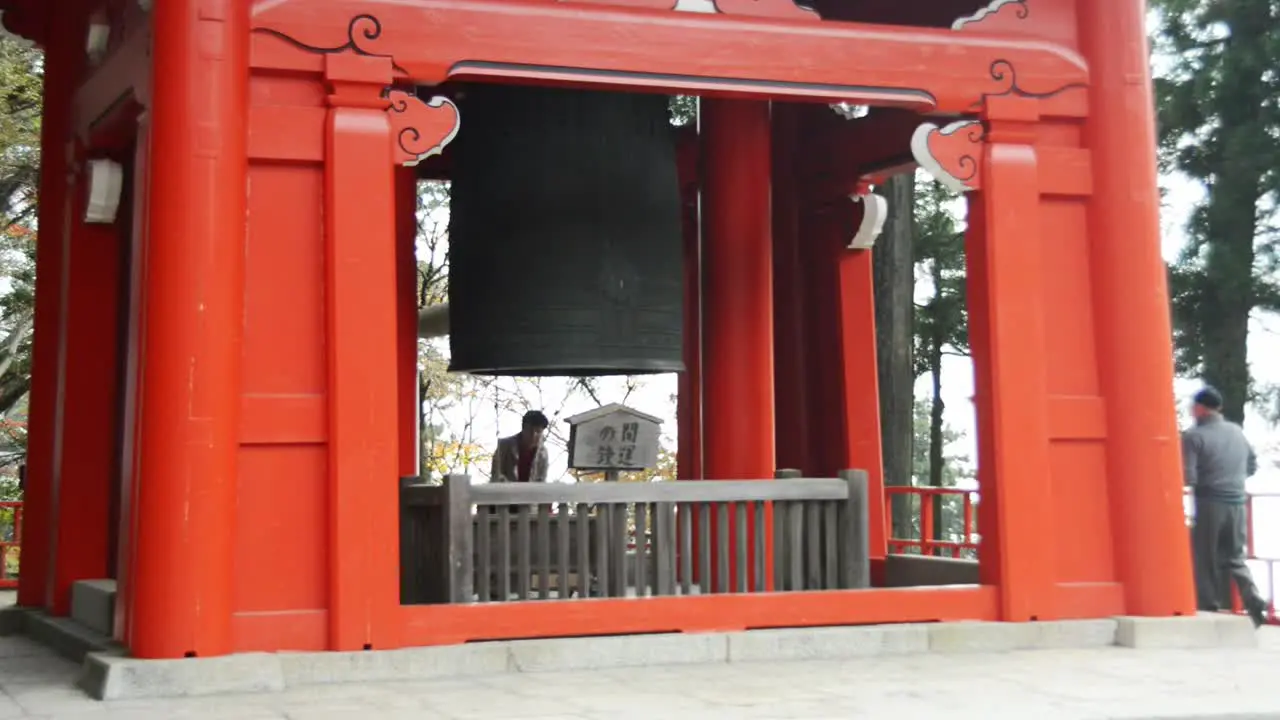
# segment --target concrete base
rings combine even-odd
[[[0,607],[0,636],[16,635],[24,632],[25,622],[25,613],[15,607]]]
[[[27,608],[13,607],[0,611],[0,634],[22,634],[48,647],[63,657],[80,664],[92,653],[123,655],[125,650],[106,636],[85,627],[67,618],[50,616],[42,611]]]
[[[465,645],[364,652],[245,654],[226,657],[167,660],[136,660],[113,653],[91,653],[86,657],[79,685],[94,698],[111,700],[281,691],[286,689],[333,683],[405,681],[528,673],[648,666],[810,660],[833,660],[929,653],[965,653],[1108,647],[1163,648],[1253,647],[1257,641],[1248,619],[1223,615],[1202,615],[1191,618],[1134,618],[1026,623],[969,622],[766,630],[721,634],[669,634],[475,643]]]
[[[902,554],[889,554],[885,560],[885,587],[911,587],[980,584],[978,561],[972,560]]]
[[[105,636],[112,636],[114,625],[115,601],[117,589],[116,581],[111,579],[83,580],[73,583],[71,593],[71,618],[88,629]]]
[[[1121,647],[1140,649],[1187,649],[1221,647],[1236,648],[1257,648],[1257,632],[1251,620],[1244,616],[1218,613],[1200,613],[1194,617],[1173,618],[1118,617],[1116,644]]]

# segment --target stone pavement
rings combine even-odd
[[[372,719],[567,718],[611,720],[700,718],[717,719],[860,718],[973,720],[1005,717],[1044,720],[1099,718],[1280,718],[1280,627],[1261,630],[1259,649],[1165,650],[1096,649],[1027,651],[995,654],[930,654],[837,661],[746,663],[523,674],[403,683],[366,683],[310,687],[277,693],[164,700],[98,702],[85,697],[73,684],[80,668],[22,637],[0,637],[0,720],[23,718],[91,719],[100,718],[250,720],[269,718],[324,720],[365,716]]]

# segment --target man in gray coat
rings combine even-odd
[[[1247,526],[1245,480],[1257,471],[1257,459],[1240,426],[1225,419],[1221,413],[1223,398],[1213,387],[1205,387],[1194,396],[1193,413],[1196,425],[1182,434],[1182,450],[1185,484],[1193,489],[1196,511],[1192,539],[1198,610],[1212,612],[1230,608],[1228,578],[1235,582],[1244,606],[1257,626],[1265,622],[1266,604],[1257,589],[1246,563]]]
[[[490,482],[519,482],[546,483],[548,473],[548,454],[543,442],[549,423],[547,417],[541,411],[529,411],[522,417],[522,428],[520,433],[499,440],[493,456]]]

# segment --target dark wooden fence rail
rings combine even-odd
[[[714,593],[853,589],[869,587],[867,477],[864,471],[849,470],[839,478],[799,478],[783,470],[776,481],[687,481],[652,483],[550,484],[471,484],[467,476],[448,476],[442,485],[426,485],[407,478],[401,489],[402,602],[406,604],[488,602],[517,600],[682,595]],[[774,541],[772,574],[766,566],[765,544],[771,524]]]

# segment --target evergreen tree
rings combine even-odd
[[[1180,373],[1199,375],[1223,391],[1227,418],[1241,422],[1251,388],[1247,349],[1249,319],[1254,310],[1280,310],[1280,286],[1275,282],[1279,251],[1273,218],[1280,186],[1280,73],[1276,73],[1280,49],[1280,4],[1273,0],[1157,0],[1159,30],[1153,40],[1161,59],[1169,61],[1155,82],[1159,107],[1162,170],[1180,172],[1205,187],[1207,199],[1193,210],[1187,231],[1189,241],[1170,273],[1178,367]]]

